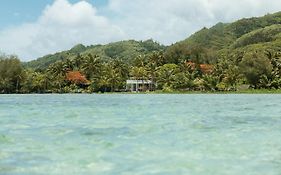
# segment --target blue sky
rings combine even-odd
[[[1,18],[0,23],[0,29],[2,28],[18,25],[25,22],[32,22],[36,20],[39,17],[46,6],[52,4],[54,0],[1,0],[0,9],[0,14]],[[97,7],[101,7],[107,4],[107,0],[89,0],[87,1],[93,4]],[[70,0],[70,2],[74,3],[80,1],[78,0]]]
[[[232,22],[241,18],[256,16],[262,16],[268,13],[273,13],[281,10],[281,0],[176,0],[1,0],[0,7],[0,51],[1,53],[18,55],[20,59],[25,61],[34,59],[49,54],[69,49],[75,45],[80,43],[85,45],[104,44],[117,41],[130,39],[141,40],[153,39],[163,44],[168,45],[184,39],[204,27],[210,27],[219,22]]]

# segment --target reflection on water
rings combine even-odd
[[[1,95],[0,103],[0,175],[31,175],[44,174],[48,175],[77,174],[87,175],[98,174],[112,175],[119,174],[168,174],[216,175],[223,174],[235,175],[240,174],[254,175],[258,174],[275,175],[280,175],[281,169],[281,95]]]

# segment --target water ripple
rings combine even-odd
[[[4,95],[0,97],[0,174],[7,175],[35,175],[39,174],[58,175],[74,175],[79,174],[84,175],[99,174],[103,175],[128,174],[158,174],[165,175],[190,174],[194,175],[209,174],[225,174],[232,175],[241,174],[254,175],[258,174],[275,175],[280,175],[281,137],[281,95],[81,95],[51,95]]]

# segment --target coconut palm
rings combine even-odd
[[[76,56],[72,61],[74,69],[75,71],[76,69],[76,71],[81,69],[83,61],[84,61],[84,58],[80,55],[82,54],[77,54]]]
[[[93,56],[92,54],[88,54],[85,58],[84,56],[84,63],[82,65],[82,70],[84,74],[85,74],[87,79],[95,80],[100,77],[101,71],[101,66],[102,66],[100,57],[96,55]]]
[[[73,71],[74,70],[74,66],[73,61],[69,58],[68,58],[63,62],[64,64],[63,63],[63,68],[66,72],[70,71]]]
[[[158,67],[157,72],[157,83],[160,87],[164,87],[164,85],[168,87],[171,87],[173,84],[175,79],[175,75],[180,72],[179,66],[175,64],[165,64],[165,65]]]
[[[147,71],[146,67],[132,67],[130,72],[130,76],[134,79],[137,80],[141,80],[142,82],[142,87],[144,87],[144,81],[149,79],[148,71]]]
[[[62,92],[62,89],[65,84],[65,77],[68,70],[69,69],[66,69],[64,62],[60,61],[59,61],[49,66],[49,68],[47,70],[47,76],[48,74],[51,80],[52,80],[52,84],[54,88],[60,92]]]

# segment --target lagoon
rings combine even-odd
[[[209,94],[164,95],[142,94],[82,95],[0,95],[0,175],[93,175],[114,175],[118,174],[139,175],[155,174],[164,175],[235,175],[239,174],[256,175],[280,175],[281,171],[281,95],[265,95],[225,94],[221,95]]]

